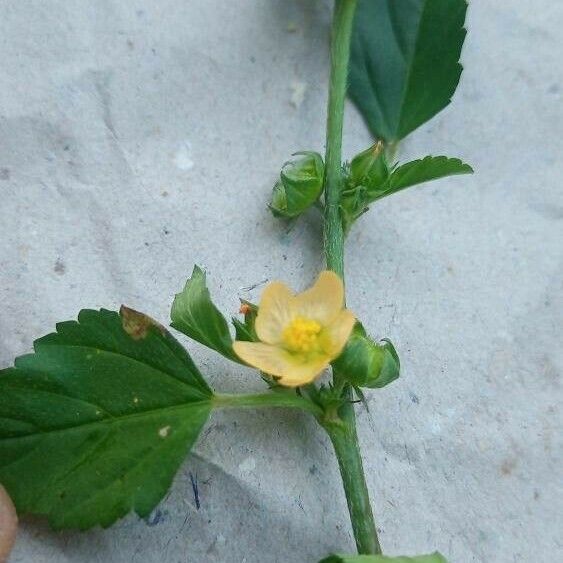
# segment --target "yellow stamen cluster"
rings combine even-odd
[[[309,319],[302,317],[296,317],[283,331],[282,335],[283,341],[287,348],[294,352],[309,352],[314,349],[320,332],[322,328],[320,324],[314,320]]]

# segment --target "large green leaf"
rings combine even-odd
[[[319,563],[447,563],[447,561],[442,555],[437,552],[433,553],[434,554],[411,557],[389,557],[381,555],[333,555],[324,559]]]
[[[373,191],[368,192],[368,197],[370,202],[377,200],[400,191],[409,187],[430,181],[454,175],[467,174],[473,173],[472,167],[457,158],[449,158],[445,156],[427,156],[422,159],[417,160],[406,163],[398,167],[393,171],[386,184]]]
[[[20,514],[29,513],[45,515],[55,528],[70,527],[84,529],[96,525],[107,526],[133,509],[141,516],[147,515],[166,493],[177,469],[196,439],[210,412],[212,393],[186,352],[165,329],[146,316],[122,307],[121,315],[108,311],[82,310],[77,321],[64,322],[57,325],[57,332],[37,340],[34,345],[35,353],[18,358],[14,367],[0,372],[0,481],[8,490]]]
[[[171,311],[171,326],[193,339],[220,353],[231,360],[242,363],[232,348],[232,339],[227,321],[211,300],[210,294],[206,284],[206,276],[204,271],[195,265],[191,278],[188,279],[182,292],[175,295]]]
[[[349,94],[361,112],[375,136],[389,142],[398,141],[432,117],[449,104],[457,86],[462,70],[459,59],[466,32],[463,28],[467,6],[466,0],[360,0],[355,18],[352,42],[349,79],[350,83]]]

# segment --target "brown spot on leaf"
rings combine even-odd
[[[166,329],[161,325],[150,317],[140,312],[122,305],[120,309],[120,314],[122,321],[122,325],[125,332],[131,336],[134,340],[138,340],[146,338],[149,330],[152,327],[156,327],[164,336],[166,333]]]

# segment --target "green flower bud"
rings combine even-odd
[[[382,141],[378,141],[371,147],[355,156],[350,163],[350,174],[349,181],[351,187],[364,186],[370,191],[375,190],[386,183],[389,177],[389,170]]]
[[[374,342],[366,333],[361,323],[356,323],[354,330],[342,353],[332,364],[335,370],[356,387],[380,388],[390,383],[400,376],[400,362],[394,347],[389,340],[384,340],[382,344]]]
[[[275,217],[293,218],[299,216],[317,200],[321,194],[323,187],[324,165],[322,157],[318,153],[312,152],[295,153],[303,157],[285,164],[280,174],[280,179],[274,186],[270,208]]]
[[[391,171],[387,163],[383,142],[379,141],[371,147],[355,156],[350,163],[346,164],[343,171],[345,179],[340,203],[344,230],[347,235],[352,225],[361,215],[367,211],[370,204],[381,196],[388,188]]]

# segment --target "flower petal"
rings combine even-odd
[[[350,336],[356,321],[355,315],[349,310],[346,309],[341,311],[329,326],[325,328],[324,332],[326,336],[326,344],[324,348],[326,354],[330,356],[331,361],[340,355]]]
[[[295,314],[302,317],[315,320],[323,325],[327,325],[331,323],[342,309],[344,305],[344,288],[342,280],[338,275],[331,271],[322,271],[315,284],[309,289],[299,294],[295,298]]]
[[[294,293],[283,283],[274,281],[267,286],[262,294],[257,317],[255,323],[255,327],[257,335],[260,340],[269,344],[276,344],[281,342],[283,329],[291,322],[293,315],[293,309]]]
[[[286,374],[281,375],[278,381],[279,384],[287,387],[296,387],[309,384],[322,374],[322,373],[329,365],[329,358],[325,356],[317,356],[314,360],[310,360],[305,363],[295,365],[291,365]]]
[[[280,377],[279,384],[294,387],[310,383],[328,366],[330,357],[324,356],[316,356],[311,359],[307,359],[302,356],[294,355],[279,347],[262,343],[235,341],[233,347],[238,356],[250,365],[270,375]]]

